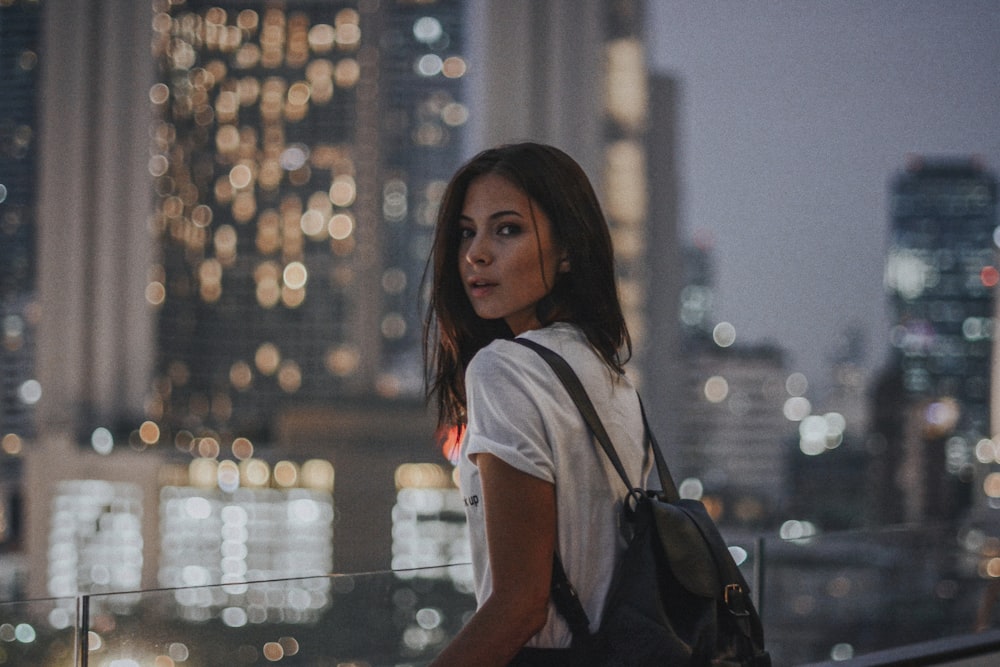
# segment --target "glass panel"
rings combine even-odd
[[[196,667],[202,665],[332,664],[383,665],[424,665],[450,640],[474,610],[469,564],[386,572],[285,579],[87,596],[87,624],[77,624],[77,598],[0,603],[0,665],[76,666],[77,626],[88,628],[88,667]],[[745,575],[758,592],[768,647],[776,664],[799,664],[850,658],[930,640],[958,637],[995,626],[1000,614],[999,542],[969,530],[960,535],[943,528],[903,528],[869,532],[847,532],[788,539],[731,536],[729,541]],[[759,584],[754,580],[758,569],[764,572]]]
[[[29,666],[74,667],[76,663],[76,649],[78,645],[78,628],[77,602],[76,598],[62,598],[0,603],[0,666]]]
[[[417,664],[431,660],[460,628],[476,605],[469,591],[471,565],[458,565],[405,571],[304,578],[92,596],[90,604],[89,667],[108,667],[234,665],[298,664],[302,665],[339,664],[380,665]]]
[[[796,664],[832,660],[845,660],[871,652],[925,641],[969,634],[999,618],[990,601],[996,599],[1000,580],[985,579],[988,560],[963,547],[952,529],[914,528],[873,532],[845,532],[785,541],[777,539],[765,540],[762,614],[767,641],[775,664]]]

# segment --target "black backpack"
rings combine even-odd
[[[613,582],[598,632],[589,633],[589,621],[556,553],[553,565],[552,600],[573,633],[573,648],[580,665],[641,667],[649,665],[690,666],[713,665],[723,666],[770,667],[772,661],[764,648],[762,625],[747,584],[702,502],[681,498],[642,411],[647,445],[652,448],[663,491],[644,490],[631,484],[621,462],[583,386],[569,364],[557,353],[532,341],[519,338],[515,341],[536,351],[553,368],[628,489],[623,508],[627,546],[622,562]]]

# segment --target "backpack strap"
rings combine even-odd
[[[595,437],[626,486],[627,492],[631,494],[637,487],[632,484],[616,451],[590,399],[577,375],[563,357],[547,347],[525,338],[515,338],[514,341],[535,351],[550,365],[568,392]],[[671,503],[679,499],[679,494],[664,457],[649,426],[645,410],[640,396],[639,401],[644,428],[646,444],[652,450],[663,493]]]
[[[589,428],[626,486],[628,495],[643,492],[632,485],[621,461],[590,399],[577,375],[561,355],[546,347],[528,339],[515,337],[514,341],[535,351],[550,365],[576,405]],[[551,588],[551,597],[556,608],[566,621],[572,633],[574,647],[585,647],[590,638],[589,619],[575,589],[569,581],[557,550],[553,555],[553,566]],[[640,405],[647,446],[652,449],[663,491],[670,498],[680,498],[663,456],[649,427],[644,408],[640,398]]]
[[[672,503],[676,502],[681,499],[679,493],[668,467],[664,456],[656,440],[652,430],[649,426],[644,406],[641,397],[637,393],[647,441],[652,450],[663,494],[668,501]]]
[[[588,615],[583,607],[576,590],[569,581],[557,549],[553,554],[553,563],[550,593],[554,606],[567,623],[571,632],[573,646],[583,646],[590,636],[590,623]]]

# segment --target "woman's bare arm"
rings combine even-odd
[[[556,530],[555,490],[553,484],[519,471],[490,454],[479,454],[476,459],[482,481],[487,540],[493,583],[493,592],[451,643],[433,663],[431,667],[445,667],[506,665],[525,642],[540,630],[546,622]]]

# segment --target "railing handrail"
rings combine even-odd
[[[0,607],[6,605],[77,600],[84,598],[96,598],[104,596],[115,596],[136,595],[233,586],[256,585],[301,581],[309,579],[331,579],[351,577],[380,576],[395,574],[410,574],[434,570],[470,566],[471,562],[463,561],[424,566],[353,572],[334,572],[291,575],[269,578],[241,580],[179,586],[165,586],[134,589],[120,589],[95,592],[81,592],[63,596],[50,596],[34,598],[22,598],[11,600],[0,600]]]
[[[854,658],[848,663],[853,667],[918,667],[924,665],[939,665],[958,660],[991,655],[1000,655],[1000,630],[988,630],[981,632],[915,643],[869,653]],[[842,667],[845,663],[841,661],[825,661],[801,666],[802,667]]]

